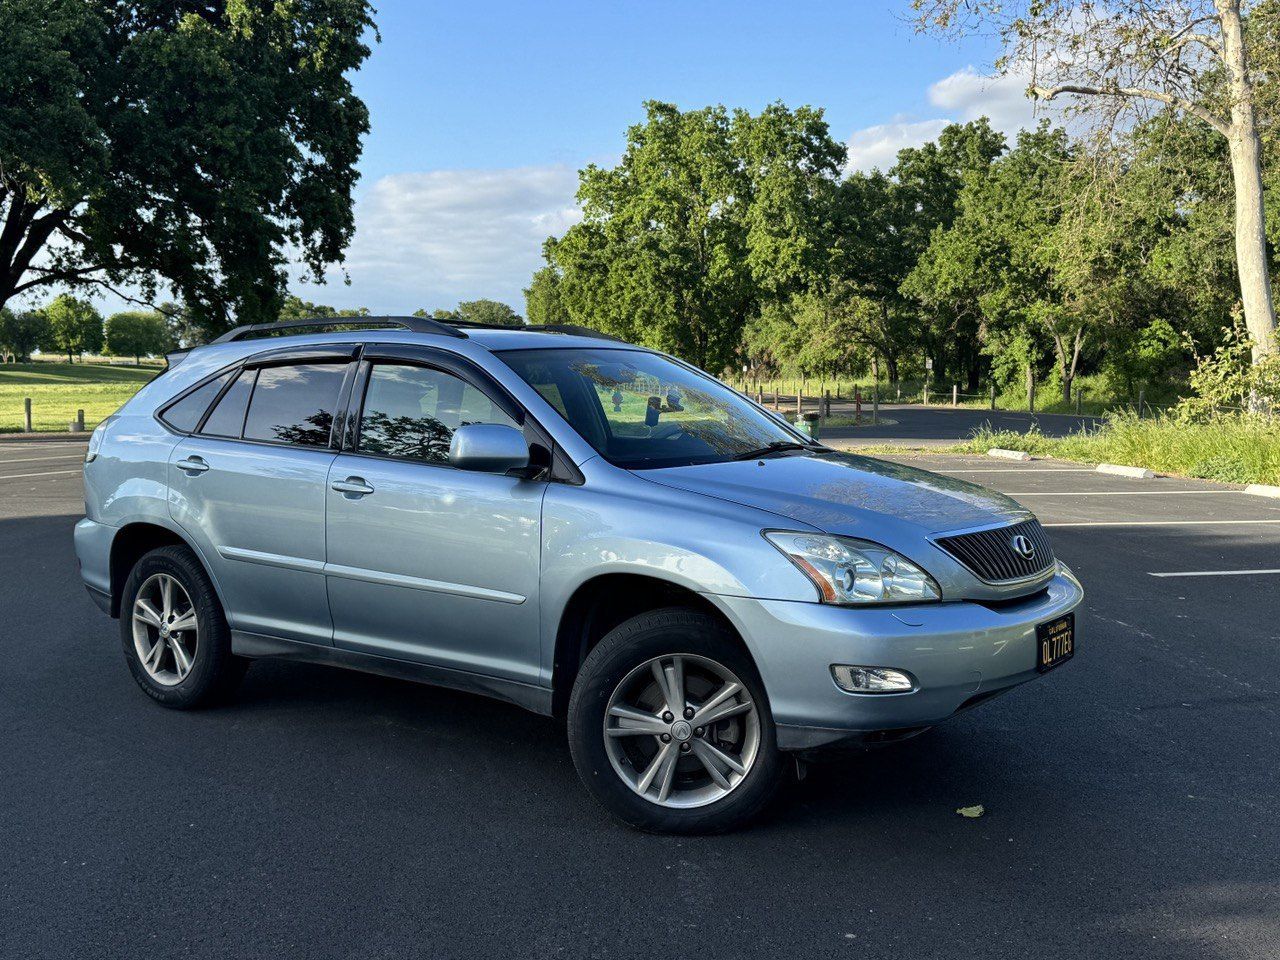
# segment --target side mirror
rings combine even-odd
[[[504,474],[514,470],[526,470],[531,462],[529,446],[522,432],[511,426],[496,424],[471,424],[459,427],[452,436],[449,454],[449,464],[460,469],[480,472]]]

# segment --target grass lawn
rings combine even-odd
[[[21,431],[23,424],[23,399],[29,397],[32,401],[33,426],[36,431],[65,431],[79,409],[84,409],[86,426],[90,428],[115,411],[143,385],[155,376],[161,368],[157,366],[117,366],[100,363],[39,362],[0,365],[0,433]]]
[[[1188,423],[1164,416],[1140,420],[1133,414],[1114,414],[1096,430],[1053,439],[1033,430],[1027,433],[982,430],[963,443],[949,449],[953,452],[982,453],[993,447],[1022,450],[1031,454],[1092,463],[1102,462],[1149,468],[1153,471],[1234,483],[1280,484],[1280,420],[1248,416],[1225,417],[1206,423]]]

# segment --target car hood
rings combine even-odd
[[[890,462],[852,454],[808,451],[753,460],[638,471],[637,475],[667,486],[757,508],[829,533],[853,536],[884,542],[893,532],[929,535],[1028,518],[1029,512],[1011,498],[967,482]]]

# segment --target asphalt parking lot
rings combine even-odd
[[[76,575],[70,530],[81,513],[80,443],[3,444],[0,453],[0,945],[0,958],[239,957],[1063,957],[1275,958],[1280,952],[1280,572],[1280,502],[1197,481],[1120,479],[1073,464],[903,454],[899,459],[1008,492],[1036,511],[1088,590],[1076,659],[1052,674],[895,747],[815,764],[761,825],[723,838],[641,836],[610,823],[581,790],[555,723],[482,698],[310,665],[259,662],[230,706],[186,715],[157,707],[137,690],[122,661],[116,627],[87,598]],[[955,808],[983,804],[985,816],[965,820]]]

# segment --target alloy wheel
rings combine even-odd
[[[195,661],[199,639],[199,630],[194,605],[186,590],[176,578],[166,573],[157,573],[148,578],[139,588],[132,610],[132,627],[135,650],[139,661],[151,679],[164,686],[174,686],[182,682],[189,674]]]
[[[747,687],[731,670],[713,660],[693,655],[671,655],[654,658],[632,669],[615,688],[605,713],[604,731],[606,752],[614,770],[633,791],[650,802],[669,808],[692,808],[714,803],[733,791],[749,775],[760,748],[760,715]]]

